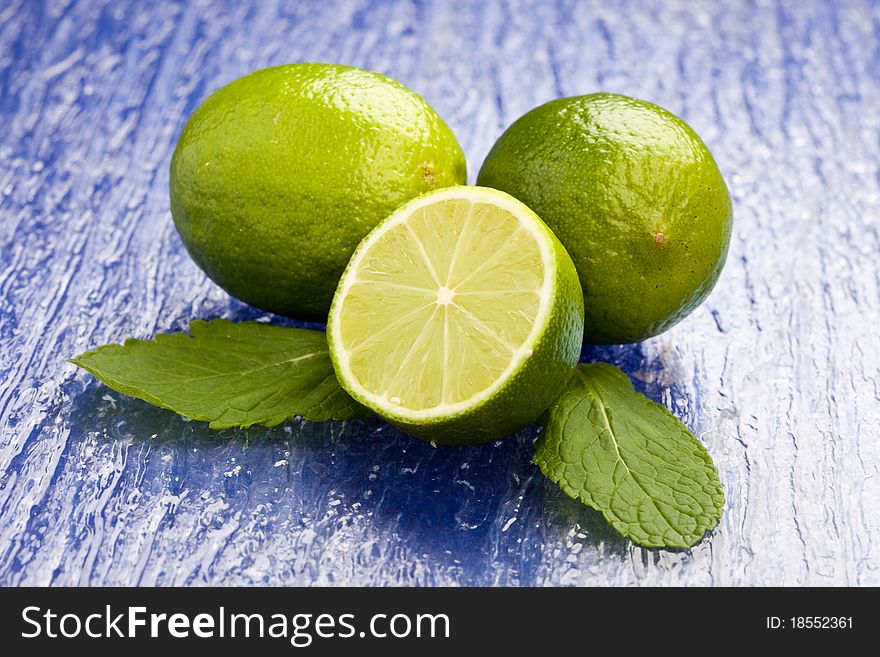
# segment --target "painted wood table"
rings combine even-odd
[[[379,2],[158,2],[2,0],[0,21],[0,584],[733,585],[880,584],[880,17],[877,2]],[[455,130],[468,156],[471,182],[493,141],[518,115],[552,98],[605,90],[650,99],[687,119],[712,149],[732,191],[736,221],[728,265],[709,300],[677,328],[642,344],[584,349],[583,360],[607,360],[625,369],[640,390],[671,408],[706,444],[719,468],[728,501],[719,529],[690,551],[644,550],[618,537],[598,515],[566,497],[530,463],[535,426],[495,445],[435,449],[374,420],[319,424],[291,422],[275,428],[219,432],[111,391],[64,360],[95,345],[183,329],[194,317],[277,320],[227,297],[189,260],[170,221],[167,168],[175,140],[188,115],[210,91],[256,68],[304,60],[341,62],[387,73],[424,95]]]

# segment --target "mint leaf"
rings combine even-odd
[[[213,429],[255,425],[273,426],[299,415],[310,421],[340,420],[367,416],[368,412],[344,392],[337,382],[330,359],[325,334],[320,331],[281,327],[252,322],[236,323],[219,319],[211,321],[195,321],[190,324],[191,337],[185,333],[160,334],[153,340],[127,339],[123,345],[114,344],[103,346],[70,359],[118,392],[144,400],[192,419],[208,421]]]
[[[624,373],[609,364],[596,363],[579,365],[566,391],[544,415],[545,429],[536,446],[534,461],[546,476],[559,485],[566,494],[599,511],[617,531],[634,542],[647,547],[689,547],[697,543],[720,519],[724,498],[717,471],[705,447],[667,409],[635,391]]]

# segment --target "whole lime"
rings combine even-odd
[[[174,222],[189,253],[208,276],[236,298],[269,311],[308,320],[325,320],[340,276],[357,244],[374,226],[405,201],[433,189],[466,182],[465,157],[452,131],[422,97],[395,81],[377,73],[339,65],[302,63],[263,69],[232,82],[211,95],[196,110],[184,128],[172,158],[170,174],[171,208]]]
[[[725,262],[732,225],[732,207],[727,187],[709,150],[686,122],[654,104],[621,95],[598,93],[551,101],[525,114],[508,128],[491,149],[478,176],[478,184],[504,190],[530,206],[556,234],[575,262],[585,297],[585,341],[597,343],[636,342],[661,333],[689,314],[713,288]]]

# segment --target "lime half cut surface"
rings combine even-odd
[[[583,297],[573,262],[551,231],[527,206],[506,193],[486,188],[457,186],[424,194],[399,208],[360,243],[342,277],[331,308],[328,325],[331,354],[340,384],[356,399],[408,433],[439,443],[464,444],[500,438],[535,420],[563,390],[579,357],[583,331]]]

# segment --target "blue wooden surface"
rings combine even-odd
[[[880,4],[869,2],[394,2],[210,3],[2,0],[0,15],[0,584],[725,584],[880,584],[880,338],[880,234]],[[211,90],[253,69],[301,59],[340,62],[388,73],[424,95],[456,131],[468,156],[471,180],[501,129],[527,110],[554,97],[607,90],[654,100],[688,120],[712,149],[733,193],[736,221],[729,263],[710,300],[672,331],[639,345],[585,349],[585,360],[611,360],[691,426],[716,459],[729,501],[719,530],[691,551],[647,551],[616,537],[599,516],[565,497],[529,463],[536,428],[488,447],[434,449],[375,421],[219,432],[109,391],[63,359],[95,345],[182,328],[190,318],[256,318],[264,315],[227,297],[188,260],[169,219],[167,169],[175,139],[188,115]]]

